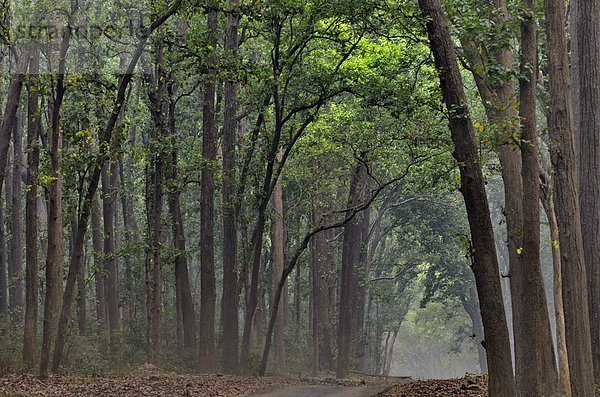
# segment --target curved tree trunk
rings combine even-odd
[[[474,263],[473,268],[479,297],[488,356],[489,378],[489,396],[494,397],[502,396],[513,397],[515,392],[508,331],[502,297],[493,231],[485,187],[474,130],[470,118],[452,38],[439,0],[419,0],[419,4],[425,16],[429,18],[427,25],[427,31],[439,76],[444,102],[450,111],[450,130],[455,147],[454,156],[460,165],[461,179],[461,192],[464,196],[471,233]]]

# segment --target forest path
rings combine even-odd
[[[253,394],[252,397],[375,397],[386,390],[391,386],[385,386],[354,387],[332,386],[292,386],[280,388],[261,394]]]

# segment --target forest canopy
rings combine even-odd
[[[186,371],[250,375],[335,372],[337,379],[347,379],[352,372],[434,378],[489,373],[489,396],[592,396],[600,377],[600,224],[597,94],[600,85],[599,6],[585,1],[484,0],[257,0],[155,1],[22,0],[3,2],[0,14],[0,373],[115,374],[144,363]]]

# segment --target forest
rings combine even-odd
[[[244,396],[387,396],[594,397],[600,384],[600,2],[589,0],[140,0],[0,0],[0,396]]]

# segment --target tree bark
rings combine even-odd
[[[77,311],[78,325],[79,335],[83,336],[87,335],[87,302],[86,279],[87,264],[84,264],[77,275]],[[83,256],[87,258],[86,254]]]
[[[389,376],[390,372],[395,342],[399,331],[398,329],[393,330],[395,331],[390,331],[386,340],[386,348],[384,368],[382,374],[385,376]]]
[[[548,52],[548,67],[550,100],[548,118],[548,126],[551,143],[551,160],[555,175],[555,186],[554,193],[558,224],[560,232],[559,237],[561,255],[566,336],[570,370],[572,394],[578,397],[594,396],[594,380],[586,272],[580,215],[578,163],[574,139],[568,56],[565,29],[564,2],[559,0],[546,0],[545,5],[546,29]]]
[[[62,175],[60,171],[60,154],[62,147],[62,133],[60,125],[60,104],[58,94],[54,99],[52,115],[52,126],[50,146],[50,162],[51,168],[50,175],[53,179],[48,189],[48,247],[46,263],[46,292],[45,299],[41,359],[40,364],[40,376],[46,377],[50,366],[51,350],[61,304],[63,256],[64,256],[62,213]]]
[[[502,396],[513,397],[515,392],[508,331],[502,297],[493,230],[473,125],[470,118],[452,38],[439,0],[419,0],[419,4],[425,16],[429,18],[427,25],[427,31],[439,76],[443,99],[450,114],[450,129],[455,148],[453,155],[460,166],[461,178],[461,192],[464,196],[471,233],[474,263],[473,267],[480,303],[488,356],[489,378],[489,396],[494,397]]]
[[[549,223],[552,251],[553,269],[553,284],[554,312],[556,324],[556,339],[559,374],[559,391],[566,396],[571,396],[571,389],[567,348],[566,341],[564,308],[562,290],[562,269],[559,241],[559,230],[552,197],[552,190],[550,178],[545,170],[540,175],[541,180],[540,189],[541,200]]]
[[[462,301],[462,303],[465,310],[471,319],[474,341],[476,344],[478,355],[478,360],[481,373],[484,374],[487,372],[487,366],[486,351],[483,345],[484,341],[484,333],[481,315],[478,309],[477,301],[473,299],[466,299]],[[468,295],[477,295],[474,290],[473,293]]]
[[[175,144],[176,135],[175,116],[175,102],[170,99],[169,108],[169,132],[173,149],[172,150],[169,176],[171,188],[169,195],[169,209],[171,214],[172,222],[173,241],[175,252],[175,280],[176,294],[178,306],[178,312],[181,313],[181,318],[183,339],[181,344],[183,348],[183,356],[188,363],[194,363],[196,360],[196,318],[193,300],[190,285],[185,241],[186,241],[180,202],[181,190],[179,186],[177,169],[178,163],[178,153]]]
[[[222,193],[223,199],[223,248],[223,288],[221,309],[222,341],[223,371],[229,374],[237,372],[238,364],[239,331],[238,318],[238,308],[239,298],[237,285],[238,281],[236,266],[237,260],[237,227],[235,205],[236,155],[237,106],[237,82],[229,79],[225,81],[224,96],[224,119],[222,145],[223,157],[223,163],[222,167],[223,179]],[[236,54],[239,43],[238,35],[239,13],[239,0],[231,0],[229,4],[229,11],[226,41],[226,49],[231,52],[232,57]]]
[[[102,181],[102,201],[104,240],[103,238],[104,258],[103,269],[106,276],[104,280],[104,294],[106,302],[108,325],[110,336],[110,341],[111,349],[117,348],[118,338],[117,336],[120,328],[118,309],[118,288],[117,263],[115,255],[116,251],[115,231],[115,191],[116,163],[112,161],[103,168],[101,177]]]
[[[529,325],[524,321],[528,311],[526,294],[529,294],[524,272],[525,267],[519,251],[523,249],[523,187],[521,147],[516,140],[519,133],[518,116],[518,107],[514,105],[518,98],[515,81],[512,77],[507,81],[493,82],[492,78],[474,73],[475,79],[489,121],[500,129],[498,154],[501,167],[505,199],[504,208],[507,242],[503,249],[507,252],[510,295],[515,362],[515,377],[516,389],[518,393],[527,388],[526,384],[534,379],[528,372],[531,372],[529,345],[527,341],[529,333]],[[513,55],[508,46],[499,46],[491,51],[493,62],[507,69],[513,68]],[[488,17],[500,26],[506,24],[509,18],[508,9],[505,0],[493,0],[493,13]],[[472,66],[485,66],[481,63],[487,61],[476,43],[470,51]],[[531,22],[526,20],[522,26],[530,26]],[[475,56],[484,60],[477,60]]]
[[[312,300],[313,306],[312,311],[313,317],[312,324],[313,370],[315,373],[321,370],[329,371],[333,370],[333,356],[330,343],[329,318],[330,303],[329,300],[329,284],[328,275],[330,264],[330,254],[328,250],[326,239],[328,233],[322,232],[313,237],[312,252]],[[313,209],[313,224],[316,226],[318,219],[317,209]]]
[[[0,197],[2,197],[2,190],[6,175],[8,160],[8,155],[12,132],[17,118],[17,110],[19,105],[24,76],[24,72],[27,67],[29,61],[28,56],[22,54],[17,61],[17,68],[10,76],[10,80],[7,92],[7,99],[0,127]],[[6,244],[4,232],[1,229],[0,234],[0,316],[6,315],[8,307],[8,282],[6,273],[7,269]]]
[[[101,332],[106,331],[107,329],[107,310],[105,294],[103,264],[100,259],[103,252],[103,244],[101,218],[101,211],[98,197],[94,197],[91,215],[92,239],[94,266],[95,270],[94,272],[96,300],[96,318]]]
[[[0,319],[6,322],[8,313],[8,290],[7,267],[6,247],[6,243],[4,221],[4,201],[1,194],[0,197]]]
[[[164,162],[167,158],[164,148],[164,138],[167,132],[164,118],[166,114],[165,103],[165,76],[162,64],[163,49],[159,46],[156,50],[157,61],[156,59],[157,71],[155,75],[149,65],[144,65],[146,79],[149,86],[148,96],[150,100],[153,125],[150,138],[151,153],[149,163],[146,167],[146,208],[148,237],[145,268],[147,329],[147,362],[157,365],[159,361],[160,349],[162,290],[162,263],[161,256],[163,237],[163,219],[162,215],[164,184]]]
[[[527,350],[527,357],[523,357],[521,380],[517,385],[517,395],[528,396],[537,395],[552,396],[558,394],[558,379],[546,296],[541,269],[540,256],[539,170],[538,146],[536,126],[536,94],[538,65],[537,58],[536,22],[535,16],[536,0],[524,0],[525,14],[521,27],[521,67],[519,111],[522,131],[521,142],[523,193],[523,226],[522,267],[520,274],[523,278],[521,295],[527,307],[521,307],[524,330],[520,331],[521,341]]]
[[[274,236],[273,243],[274,271],[273,275],[274,291],[283,274],[284,268],[284,216],[283,197],[282,176],[280,175],[277,180],[273,194],[274,204]],[[274,331],[274,351],[275,371],[278,373],[283,374],[287,373],[286,364],[285,339],[285,308],[281,307],[283,309],[278,311]],[[281,296],[279,304],[282,305],[285,296]]]
[[[123,218],[124,238],[124,242],[128,250],[124,257],[124,288],[123,299],[125,308],[123,318],[125,323],[133,323],[136,308],[134,294],[133,264],[139,259],[139,255],[130,253],[133,245],[139,243],[139,228],[133,213],[134,204],[132,194],[128,189],[129,187],[125,180],[124,163],[123,156],[119,156],[119,177],[121,192],[121,202]]]
[[[573,102],[573,121],[576,143],[576,150],[579,154],[579,199],[584,255],[587,279],[592,353],[595,383],[600,385],[600,183],[600,114],[596,111],[600,106],[600,95],[596,89],[600,84],[600,4],[595,1],[571,0],[570,20],[571,34],[571,67]]]
[[[32,370],[35,365],[35,356],[37,352],[38,287],[38,213],[38,183],[40,156],[40,147],[39,136],[41,128],[41,115],[39,107],[39,86],[40,82],[38,78],[40,57],[40,49],[37,45],[33,51],[29,67],[32,82],[28,87],[27,158],[27,173],[25,242],[26,254],[26,272],[25,279],[26,293],[23,350],[23,360],[28,370]]]
[[[214,368],[215,336],[215,326],[214,322],[215,316],[216,286],[214,264],[214,180],[213,165],[216,159],[216,124],[215,115],[216,75],[215,67],[216,57],[214,50],[217,46],[217,39],[216,32],[218,25],[218,15],[216,3],[212,0],[209,4],[208,19],[208,31],[210,35],[210,42],[213,49],[209,61],[209,81],[206,85],[203,106],[203,135],[202,156],[205,162],[201,176],[201,230],[200,235],[201,243],[201,296],[200,319],[200,371],[205,372],[211,372]]]
[[[14,324],[19,323],[22,315],[23,303],[23,292],[21,275],[23,258],[22,253],[23,246],[22,241],[22,235],[23,231],[22,224],[22,182],[21,177],[23,169],[22,130],[22,124],[17,116],[13,129],[13,159],[11,203],[10,235],[9,264],[9,287],[10,307],[13,314],[13,320]]]
[[[344,227],[344,234],[342,252],[342,265],[340,281],[340,293],[339,316],[337,335],[338,345],[338,359],[336,373],[338,379],[348,378],[352,356],[352,344],[355,338],[354,322],[358,320],[354,317],[356,316],[355,299],[357,299],[355,266],[358,261],[360,253],[360,219],[355,218]],[[362,191],[362,181],[365,170],[362,164],[358,164],[353,170],[350,182],[350,187],[348,199],[348,208],[353,208],[358,205]]]
[[[17,62],[17,70],[11,74],[7,95],[7,100],[2,120],[0,124],[0,197],[2,193],[2,188],[6,175],[8,160],[8,152],[11,140],[11,137],[17,117],[17,111],[20,101],[24,76],[24,70],[26,69],[29,60],[27,54],[22,54]]]

